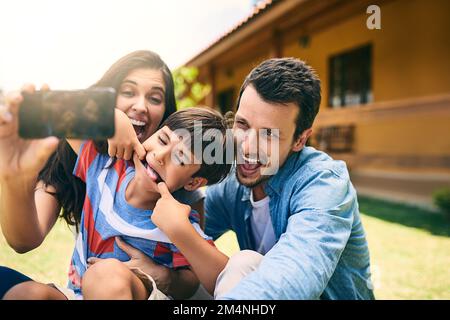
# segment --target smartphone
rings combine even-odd
[[[42,138],[50,136],[55,136],[61,138],[84,139],[106,139],[112,137],[115,131],[114,120],[114,113],[116,97],[116,91],[112,88],[106,88],[102,87],[83,90],[65,91],[38,91],[32,94],[26,93],[22,93],[24,99],[19,109],[19,135],[23,138],[29,139],[34,138]]]

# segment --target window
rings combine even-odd
[[[336,108],[347,106],[363,104],[369,103],[373,101],[372,92],[371,75],[372,53],[372,45],[366,45],[361,47],[330,57],[329,62],[329,77],[330,81],[329,88],[329,105]]]
[[[235,101],[234,100],[234,88],[230,88],[219,93],[217,97],[218,97],[218,104],[220,108],[220,110],[224,115],[227,111],[231,111],[233,110]]]
[[[314,146],[323,151],[339,153],[352,152],[353,148],[354,138],[354,133],[355,129],[354,125],[348,125],[346,126],[335,126],[323,127],[318,129],[315,135],[315,140]]]

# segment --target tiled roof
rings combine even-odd
[[[252,21],[258,16],[259,16],[270,9],[277,3],[281,2],[281,0],[262,0],[257,3],[254,7],[252,13],[248,16],[240,21],[234,26],[216,39],[212,41],[212,43],[208,45],[203,49],[194,57],[190,59],[190,61],[194,60],[198,56],[212,47],[221,41]]]

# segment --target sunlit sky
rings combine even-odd
[[[17,89],[26,82],[34,83],[38,86],[46,82],[54,89],[70,89],[85,88],[98,80],[113,62],[122,56],[134,50],[147,49],[157,52],[172,69],[181,65],[199,52],[252,11],[251,0],[160,0],[38,0],[7,0],[0,3],[0,88],[6,91]]]

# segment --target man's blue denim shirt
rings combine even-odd
[[[257,270],[246,277],[222,299],[374,299],[371,280],[369,252],[364,230],[360,218],[356,192],[351,183],[345,162],[334,160],[326,154],[311,147],[306,147],[300,152],[290,155],[277,174],[268,180],[265,190],[270,199],[270,212],[277,242],[271,250],[266,254]],[[208,188],[205,202],[206,220],[205,232],[215,239],[228,230],[235,230],[241,250],[247,249],[255,250],[249,231],[252,208],[250,201],[250,189],[239,184],[233,171],[227,179],[217,185]]]

